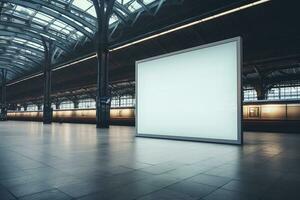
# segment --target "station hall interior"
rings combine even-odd
[[[300,200],[300,53],[299,4],[290,0],[82,0],[0,0],[0,200],[196,200]]]

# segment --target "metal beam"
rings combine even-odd
[[[7,112],[6,95],[6,86],[7,74],[7,70],[5,69],[1,69],[1,97],[0,114],[0,120],[3,121],[7,120]]]
[[[6,44],[0,44],[0,48],[9,48],[8,44],[9,45],[11,45],[18,48],[18,50],[26,50],[36,53],[34,54],[43,55],[44,52],[38,49],[18,43],[16,42],[10,41]]]
[[[23,65],[16,63],[12,62],[10,59],[2,58],[0,56],[0,64],[3,65],[10,66],[20,73],[23,74],[27,72]]]
[[[72,4],[74,0],[70,0],[67,5],[66,3],[65,3],[61,1],[55,0],[51,0],[52,2],[59,3],[65,6],[66,10],[70,11],[74,11],[74,12],[79,14],[80,15],[93,20],[96,22],[97,20],[97,18],[79,9],[74,6],[72,6]]]
[[[30,24],[39,25],[36,23],[32,22],[29,24],[29,23],[23,25],[23,24],[14,23],[12,22],[8,22],[2,21],[1,24],[2,25],[6,27],[10,27],[19,29],[19,30],[23,31],[25,30],[30,32],[32,33],[36,32],[40,34],[43,34],[51,38],[53,38],[55,39],[66,46],[68,48],[70,48],[70,41],[69,43],[66,39],[68,36],[64,34],[60,33],[53,29],[49,29],[52,31],[46,31],[46,30],[33,27]],[[54,34],[50,33],[52,32],[56,32],[65,36],[65,38],[63,38]],[[25,19],[24,22],[26,22]],[[9,16],[11,15],[6,15]],[[33,32],[30,31],[35,31]],[[20,19],[22,19],[21,17]]]
[[[0,35],[3,36],[15,37],[26,40],[30,42],[32,42],[38,44],[42,46],[43,45],[41,41],[40,40],[41,36],[42,35],[27,31],[13,30],[1,29],[0,27]],[[59,43],[56,43],[56,46],[60,48],[66,52],[70,52],[71,49],[66,46],[63,45]],[[36,40],[31,40],[34,39]]]
[[[27,63],[34,66],[39,66],[39,63],[30,59],[29,59],[25,57],[19,56],[18,58],[18,54],[11,54],[5,53],[7,54],[0,54],[0,58],[5,58],[9,59],[13,61],[17,61],[22,63],[27,64]]]
[[[129,18],[133,19],[132,12],[130,11],[124,6],[117,1],[115,1],[115,7],[119,9],[125,13],[126,13],[126,14]]]
[[[64,15],[78,22],[84,26],[90,28],[91,30],[95,30],[96,27],[89,23],[84,19],[78,16],[71,12],[66,11],[66,10],[61,8],[58,6],[51,4],[50,2],[38,0],[28,0],[28,3],[32,2],[34,4],[39,4],[52,10],[54,10],[59,13]],[[76,10],[79,14],[83,15],[83,12],[82,12],[77,9]]]
[[[43,1],[39,1],[36,3],[31,3],[27,1],[13,0],[2,0],[2,2],[7,3],[11,3],[35,10],[42,12],[45,14],[60,20],[67,24],[68,24],[85,35],[90,39],[94,38],[93,37],[93,35],[91,33],[84,29],[84,27],[79,25],[74,21],[69,18],[63,16],[62,14],[66,15],[65,14],[66,12],[64,9],[61,15],[60,12],[54,12],[53,10],[46,7],[41,6],[40,2],[42,2]]]
[[[144,4],[142,0],[136,0],[136,2],[138,2],[148,14],[151,14],[150,9]]]
[[[160,0],[159,4],[158,4],[154,13],[154,15],[156,15],[162,6],[163,4],[166,0]]]
[[[10,52],[6,52],[4,53],[0,53],[0,56],[4,56],[5,58],[7,56],[13,59],[19,59],[23,61],[27,62],[27,60],[28,60],[33,63],[34,63],[38,66],[40,66],[41,65],[38,60],[35,59],[29,56],[23,55],[19,52],[15,52],[15,54],[14,54]],[[15,56],[18,56],[24,58],[22,59],[21,59]],[[26,60],[24,59],[28,59]]]
[[[16,75],[23,74],[17,71],[18,70],[12,69],[12,68],[7,66],[3,66],[1,65],[0,69],[4,69],[8,71],[6,72],[10,72]]]

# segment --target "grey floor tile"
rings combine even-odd
[[[139,182],[137,183],[144,183],[159,187],[165,187],[171,185],[180,181],[180,180],[174,177],[167,174],[162,174],[160,175],[154,175],[150,177]]]
[[[38,193],[31,195],[25,196],[19,199],[22,200],[70,200],[73,198],[63,193],[62,192],[55,189],[54,190],[46,191]]]
[[[220,187],[230,182],[233,179],[224,177],[209,175],[203,174],[199,174],[187,180],[198,182],[196,183],[200,183],[205,184],[213,186]]]
[[[45,126],[38,122],[19,122],[7,121],[0,124],[0,188],[1,200],[17,197],[38,199],[42,199],[53,194],[52,198],[64,198],[74,197],[82,199],[103,199],[107,200],[116,199],[197,199],[201,198],[212,199],[256,199],[257,195],[262,199],[270,200],[285,199],[299,199],[300,178],[300,149],[299,145],[300,135],[294,134],[288,134],[253,132],[244,132],[245,145],[241,146],[166,140],[142,138],[134,138],[135,131],[133,127],[112,126],[108,129],[95,129],[94,125],[72,124],[54,124]]]
[[[83,196],[101,191],[104,189],[102,187],[96,183],[92,183],[80,182],[82,183],[68,184],[70,185],[59,186],[58,189],[68,195],[75,198]]]
[[[140,200],[195,200],[199,198],[195,198],[183,193],[181,193],[174,191],[163,189],[156,192],[154,192],[140,198],[137,199]]]
[[[112,191],[114,191],[110,196],[109,194],[109,199],[112,200],[124,200],[135,199],[140,197],[151,193],[160,189],[160,187],[155,186],[147,184],[136,182],[137,183],[130,184],[123,187],[118,188]]]
[[[171,171],[184,165],[183,163],[177,162],[179,163],[175,162],[162,162],[164,163],[160,163],[149,167],[143,168],[140,170],[143,171],[154,174],[160,174]]]
[[[236,191],[244,193],[252,194],[258,196],[259,196],[266,192],[271,186],[271,183],[270,185],[266,185],[258,184],[255,182],[251,182],[235,180],[233,180],[231,181],[222,187],[222,189],[230,190],[232,191]]]
[[[281,179],[270,187],[268,190],[261,195],[264,200],[271,200],[288,199],[286,200],[300,199],[300,193],[299,189],[300,187],[300,183],[297,178],[295,179],[294,179],[291,177],[289,177],[287,181],[286,177]]]
[[[8,190],[1,186],[0,187],[0,199],[3,200],[14,200],[15,198]]]
[[[11,171],[7,172],[9,171],[0,172],[0,180],[14,178],[23,177],[21,176],[26,176],[29,174],[21,170],[17,170],[19,171]]]
[[[192,177],[207,170],[209,168],[203,166],[197,165],[186,165],[167,172],[167,174],[171,175],[172,176],[180,179],[184,179]]]
[[[219,189],[211,193],[202,199],[205,200],[259,200],[259,198],[258,197],[247,194],[242,193],[234,191],[230,191],[222,189]]]
[[[27,175],[25,176],[17,177],[6,179],[4,179],[0,180],[0,184],[1,184],[7,187],[14,187],[19,185],[28,184],[32,182],[42,181],[43,179],[42,177],[35,175]]]
[[[14,187],[8,188],[8,189],[13,195],[17,197],[21,197],[26,195],[30,195],[36,193],[52,189],[54,188],[50,185],[43,182],[31,182],[33,183],[19,185]]]
[[[109,200],[108,194],[104,192],[100,192],[91,194],[89,194],[75,199],[79,200]]]
[[[218,188],[211,186],[203,184],[201,184],[191,181],[183,181],[178,183],[177,183],[170,186],[166,187],[166,189],[174,191],[181,193],[183,193],[190,196],[190,197],[199,198],[203,197],[215,190]]]

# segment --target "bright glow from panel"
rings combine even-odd
[[[235,143],[239,143],[240,111],[239,72],[240,63],[239,52],[239,39],[234,39],[212,44],[208,46],[198,47],[188,50],[145,60],[137,62],[136,68],[137,108],[137,131],[138,135],[161,137],[180,137],[186,139],[199,139],[199,140]]]

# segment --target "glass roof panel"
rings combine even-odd
[[[28,41],[25,40],[20,38],[15,38],[11,41],[17,42],[22,44]]]
[[[133,12],[141,8],[142,7],[138,2],[134,1],[128,8],[131,12]]]
[[[16,62],[21,60],[25,64],[28,62],[27,70],[38,69],[39,63],[35,66],[26,58],[26,55],[37,58],[42,62],[44,56],[42,42],[42,37],[55,41],[56,47],[59,51],[55,59],[66,57],[66,54],[78,45],[83,45],[85,42],[92,41],[98,25],[96,13],[93,4],[92,0],[17,0],[11,0],[1,4],[0,22],[0,33],[1,55],[6,55],[5,53],[13,55],[17,52],[25,55],[25,57],[19,56],[15,56]],[[115,24],[122,23],[126,25],[131,25],[133,19],[138,16],[138,13],[143,12],[146,5],[149,8],[159,5],[160,0],[117,0],[118,6],[115,7],[112,15],[109,21],[111,29],[116,27]]]
[[[46,26],[48,23],[43,20],[37,18],[33,18],[33,21],[38,23],[39,24],[43,25],[41,26]]]
[[[113,14],[110,19],[109,22],[109,24],[111,24],[117,21],[118,21],[118,17],[114,14]]]
[[[73,3],[73,5],[85,11],[86,10],[94,5],[93,4],[90,0],[74,0]]]
[[[156,0],[143,0],[143,3],[147,5],[155,1]]]
[[[63,27],[58,26],[54,24],[51,24],[49,27],[57,31],[60,31]]]
[[[63,28],[67,26],[67,24],[59,20],[56,20],[52,23],[55,25],[59,27]]]
[[[22,6],[18,5],[19,6],[16,6],[15,10],[22,13],[26,14],[28,16],[32,16],[30,15],[34,14],[35,11],[29,8],[26,8]]]
[[[117,0],[119,3],[124,5],[125,4],[129,3],[131,0]]]
[[[38,12],[35,16],[35,18],[38,18],[46,22],[49,22],[53,20],[53,17],[50,16],[41,12]]]
[[[71,32],[65,28],[60,30],[62,31],[60,32],[62,32],[67,35],[69,35]]]
[[[92,8],[89,8],[86,12],[94,17],[97,17],[96,12],[94,8],[95,7],[90,7]]]

